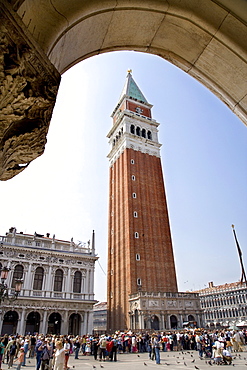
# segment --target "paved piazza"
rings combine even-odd
[[[148,359],[148,353],[132,354],[118,354],[118,362],[111,362],[107,361],[103,362],[95,361],[93,356],[85,356],[79,355],[79,359],[75,361],[74,356],[70,356],[69,363],[71,370],[75,369],[75,370],[100,369],[102,368],[107,369],[119,369],[138,370],[146,368],[150,368],[150,369],[167,367],[171,370],[176,369],[185,369],[189,370],[200,369],[216,369],[220,368],[216,365],[211,366],[208,364],[208,360],[199,360],[197,351],[184,351],[182,352],[161,352],[161,365],[156,365],[155,362]],[[221,365],[222,368],[233,367],[240,370],[247,369],[247,352],[243,352],[234,354],[235,359],[233,361],[233,365]],[[27,366],[21,368],[23,370],[35,370],[35,359],[27,359]],[[7,370],[8,368],[7,364],[2,364],[2,370]],[[14,365],[13,370],[16,370],[16,365]]]

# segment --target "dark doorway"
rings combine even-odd
[[[71,315],[69,319],[69,334],[71,334],[75,336],[78,335],[80,335],[81,317],[79,314],[75,314],[75,313]]]
[[[18,319],[19,317],[18,313],[15,311],[7,311],[4,316],[1,335],[8,334],[16,334],[17,330]]]
[[[177,327],[177,322],[178,324],[177,317],[174,315],[173,314],[170,318],[170,322],[171,326],[172,329],[176,329]]]
[[[37,312],[36,312],[33,311],[28,314],[26,322],[26,328],[25,332],[26,334],[30,334],[39,333],[40,321],[40,314]]]
[[[157,316],[155,315],[154,314],[151,318],[151,329],[155,330],[159,330],[159,320]]]
[[[61,326],[61,315],[58,313],[52,313],[49,317],[48,323],[48,327],[47,332],[50,334],[60,334]]]

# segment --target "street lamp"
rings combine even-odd
[[[8,290],[8,286],[5,281],[6,281],[8,274],[8,273],[10,269],[5,266],[6,267],[4,267],[0,269],[1,273],[0,293],[0,303],[4,301],[5,299],[9,301],[13,301],[17,299],[21,290],[22,284],[23,284],[23,280],[21,279],[15,279],[15,291],[10,295],[9,296]]]

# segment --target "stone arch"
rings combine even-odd
[[[0,179],[7,180],[25,169],[30,162],[43,153],[50,119],[59,83],[60,75],[78,62],[95,55],[118,50],[132,50],[153,54],[169,61],[202,83],[224,102],[243,122],[247,124],[247,93],[246,82],[247,78],[246,29],[246,3],[242,0],[229,1],[193,0],[182,1],[172,0],[168,2],[156,0],[134,0],[126,4],[125,0],[101,2],[94,0],[83,2],[79,0],[70,0],[69,5],[67,0],[42,1],[36,0],[10,0],[1,4],[4,9],[1,21],[4,26],[6,55],[13,45],[8,44],[8,40],[15,35],[16,50],[23,51],[19,69],[23,77],[27,60],[38,70],[34,85],[27,79],[28,85],[16,94],[23,98],[18,104],[24,106],[29,101],[33,113],[28,117],[20,118],[17,111],[13,112],[11,120],[4,121],[3,144],[13,137],[20,137],[20,142],[15,138],[15,155],[10,149],[5,152],[0,164]],[[36,146],[21,148],[25,137],[32,138]],[[34,127],[36,131],[30,134],[30,127]],[[37,116],[33,115],[37,103]],[[7,161],[11,151],[11,162]]]
[[[151,318],[151,329],[156,330],[160,330],[160,321],[157,315],[152,315]]]
[[[66,0],[55,1],[53,6],[48,0],[40,4],[40,0],[22,0],[14,3],[21,4],[17,9],[17,13],[56,68],[62,73],[78,62],[91,56],[106,52],[118,50],[128,50],[143,51],[161,56],[191,75],[207,86],[226,103],[241,117],[246,119],[246,104],[243,100],[246,95],[243,72],[246,61],[246,6],[243,1],[239,0],[228,2],[221,0],[214,2],[206,0],[200,1],[194,0],[179,2],[173,0],[166,2],[144,0],[140,2],[135,0],[127,4],[123,1],[110,0],[106,3],[95,0],[86,3],[79,0],[70,0],[70,7]]]
[[[26,325],[25,334],[29,334],[29,332],[32,336],[35,333],[39,333],[40,324],[41,318],[40,313],[37,311],[32,311],[28,313],[26,320]]]
[[[176,316],[175,315],[171,315],[170,318],[170,325],[171,329],[176,329],[178,325],[178,320]]]
[[[78,335],[80,335],[80,329],[82,318],[81,320],[81,315],[77,313],[74,313],[70,315],[69,320],[69,334],[71,334],[75,336]]]
[[[48,326],[47,333],[52,334],[60,334],[61,328],[62,319],[61,314],[57,312],[54,312],[50,314],[48,320]]]
[[[1,335],[8,334],[16,334],[18,322],[19,316],[17,312],[16,311],[12,311],[10,310],[5,313],[3,318],[2,331]]]

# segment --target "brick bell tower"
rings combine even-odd
[[[161,145],[158,141],[158,122],[152,118],[151,111],[152,105],[148,103],[146,99],[132,77],[132,71],[129,70],[124,88],[117,105],[112,114],[113,125],[108,135],[111,150],[108,156],[110,164],[109,193],[108,252],[108,273],[107,290],[108,312],[108,331],[123,330],[131,328],[130,312],[130,296],[139,292],[177,292],[177,284],[167,205],[160,156],[160,149]]]

